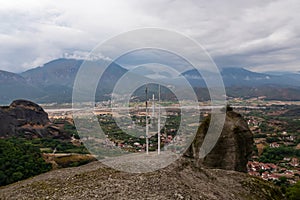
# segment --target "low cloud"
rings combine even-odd
[[[79,52],[89,52],[100,42],[102,42],[119,33],[133,29],[144,27],[159,27],[174,30],[185,34],[193,38],[202,45],[211,55],[219,67],[246,67],[258,71],[270,71],[274,70],[289,71],[299,71],[300,37],[299,13],[300,7],[300,2],[296,0],[276,1],[195,1],[183,1],[163,0],[145,1],[135,0],[123,1],[119,0],[105,1],[90,0],[86,1],[74,1],[68,0],[61,2],[27,0],[29,1],[0,1],[0,41],[1,45],[0,54],[0,69],[9,71],[18,72],[43,64],[52,59],[71,55],[75,58]]]

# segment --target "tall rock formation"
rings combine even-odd
[[[224,126],[221,134],[216,144],[210,153],[205,157],[201,159],[198,157],[202,143],[208,130],[209,125],[210,121],[210,117],[206,118],[199,128],[195,137],[192,143],[183,156],[195,159],[196,164],[202,166],[200,165],[210,168],[214,168],[244,172],[248,171],[247,170],[246,166],[248,159],[252,152],[253,144],[253,136],[246,122],[241,115],[233,111],[229,108],[226,113],[226,118]]]

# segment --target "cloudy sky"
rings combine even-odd
[[[84,56],[98,44],[120,33],[134,29],[146,27],[157,27],[171,29],[191,37],[201,44],[209,53],[219,67],[244,67],[256,71],[300,71],[300,1],[296,0],[273,1],[261,0],[244,1],[240,0],[223,1],[155,0],[91,0],[79,1],[69,0],[58,1],[48,0],[29,0],[15,1],[0,0],[0,69],[15,72],[20,72],[30,68],[38,66],[53,59],[63,57],[74,57],[79,58]]]

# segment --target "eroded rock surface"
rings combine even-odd
[[[184,156],[195,159],[198,165],[202,165],[209,168],[215,168],[229,170],[233,170],[243,172],[247,171],[246,165],[251,154],[253,149],[253,136],[246,122],[241,115],[229,109],[226,114],[226,118],[224,126],[221,135],[218,140],[216,144],[210,153],[205,157],[201,159],[199,157],[200,149],[209,126],[210,120],[210,116],[203,122],[199,128],[197,133],[191,145],[187,151]]]
[[[43,108],[36,104],[30,101],[24,100],[15,100],[8,106],[4,106],[0,107],[0,137],[4,138],[11,137],[39,138],[44,137],[59,137],[63,139],[69,138],[69,136],[65,134],[50,122],[48,115],[43,109]]]
[[[176,199],[207,200],[242,200],[246,199],[253,200],[261,199],[268,200],[284,200],[285,198],[280,191],[278,187],[259,178],[250,176],[244,173],[232,171],[216,169],[203,169],[194,166],[190,159],[184,159],[180,162],[177,162],[165,168],[158,171],[147,173],[129,173],[117,171],[106,167],[99,162],[95,162],[82,166],[74,168],[66,168],[45,173],[27,180],[22,181],[0,188],[0,199],[74,199],[119,199],[123,200],[132,199],[165,199],[163,200]]]

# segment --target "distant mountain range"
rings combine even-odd
[[[41,103],[59,102],[57,103],[71,102],[73,85],[77,72],[83,61],[84,60],[66,59],[57,59],[45,64],[41,67],[34,68],[19,74],[3,71],[0,70],[0,104],[7,104],[16,99],[26,99]],[[300,74],[286,73],[282,75],[251,72],[251,71],[241,68],[224,68],[221,73],[227,92],[227,96],[236,97],[249,97],[266,96],[267,99],[290,100],[300,100]],[[115,84],[120,77],[128,70],[113,62],[104,73],[99,83],[96,94],[96,100],[102,100],[107,99],[113,89]],[[209,98],[207,90],[205,90],[205,82],[201,75],[195,70],[189,70],[179,75],[185,77],[190,83],[202,96],[199,95],[199,99],[204,100]],[[160,79],[169,80],[175,86],[178,79],[172,73],[171,75],[166,72],[157,72],[141,68],[132,72],[140,76],[147,74],[146,78],[151,78],[158,75]],[[180,82],[177,82],[179,86]]]
[[[232,97],[252,98],[253,97],[263,97],[268,100],[295,100],[300,101],[300,73],[289,73],[275,74],[259,73],[250,71],[243,68],[225,68],[221,70],[221,74],[226,90],[227,96]],[[205,99],[209,98],[208,95],[208,91],[204,89],[206,86],[205,82],[203,78],[198,72],[197,70],[190,70],[183,73],[182,74],[190,83],[193,87],[201,91],[202,95]],[[198,94],[198,98],[201,99],[200,97]]]
[[[292,73],[287,73],[280,75],[276,75],[263,73],[259,73],[250,71],[243,68],[225,68],[221,70],[221,75],[223,79],[224,85],[227,87],[243,86],[252,87],[259,86],[274,85],[282,87],[300,87],[300,74]],[[204,87],[204,80],[197,70],[190,70],[183,73],[182,75],[186,77],[194,87]]]

